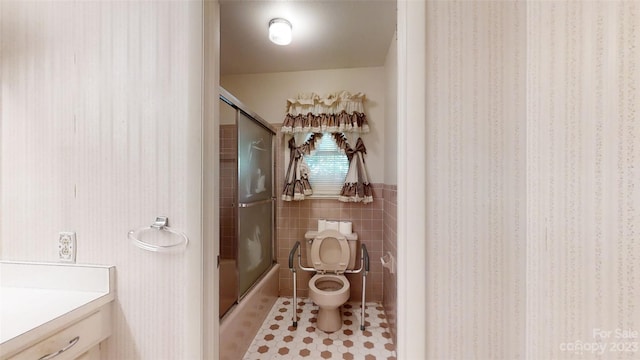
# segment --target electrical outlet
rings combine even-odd
[[[58,242],[58,253],[59,261],[64,262],[75,263],[76,259],[76,232],[60,232]]]

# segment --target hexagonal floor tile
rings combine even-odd
[[[261,328],[243,359],[248,360],[271,358],[339,359],[346,360],[365,359],[378,359],[395,360],[395,345],[391,342],[392,336],[384,309],[380,303],[367,303],[365,309],[366,327],[365,331],[360,331],[361,307],[359,302],[345,304],[342,308],[343,324],[341,330],[331,333],[326,333],[316,328],[318,308],[313,302],[305,298],[299,299],[297,327],[293,327],[291,321],[291,298],[279,298],[271,309]],[[239,330],[245,333],[249,334],[248,325]],[[257,308],[250,311],[257,313]]]
[[[343,354],[342,355],[342,359],[345,360],[354,360],[354,355],[352,353],[348,352],[347,352]]]
[[[345,340],[344,342],[343,340],[343,345],[346,347],[353,347],[354,345],[353,341],[349,340]]]
[[[303,357],[306,357],[310,355],[311,354],[310,350],[306,349],[303,349],[299,351],[299,355]]]

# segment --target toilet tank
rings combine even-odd
[[[345,236],[349,246],[350,255],[349,256],[349,262],[346,270],[352,270],[356,269],[356,261],[358,258],[358,239],[357,234],[353,233]],[[317,231],[309,231],[305,234],[305,238],[308,239],[306,250],[306,262],[311,268],[313,263],[311,257],[311,247],[314,240],[318,233]]]

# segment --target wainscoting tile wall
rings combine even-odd
[[[220,207],[220,254],[222,259],[236,259],[236,208],[233,206],[236,200],[237,184],[237,168],[236,164],[237,152],[237,129],[235,125],[220,125],[220,193],[219,197]],[[226,103],[221,106],[228,106]]]
[[[323,218],[348,220],[353,222],[353,231],[357,233],[360,242],[366,245],[370,258],[371,269],[367,277],[366,290],[367,301],[382,301],[382,267],[380,261],[382,254],[383,224],[383,202],[382,198],[376,198],[373,203],[366,205],[350,203],[341,203],[335,199],[312,199],[299,202],[283,202],[278,204],[278,222],[277,226],[278,240],[278,261],[285,269],[281,269],[280,286],[281,296],[292,296],[292,276],[288,268],[288,254],[296,241],[300,241],[303,258],[303,265],[309,266],[306,259],[307,244],[304,237],[305,231],[317,229],[317,220]],[[361,274],[347,274],[351,288],[351,301],[359,300],[361,295],[362,278]],[[308,281],[313,274],[309,272],[298,271],[297,282],[299,296],[308,296]],[[379,186],[374,189],[374,198],[383,191]],[[358,255],[358,268],[360,256]]]
[[[385,185],[383,189],[384,208],[383,212],[384,216],[383,221],[383,257],[390,253],[397,262],[397,185]],[[391,274],[389,270],[383,269],[383,303],[393,339],[394,344],[396,344],[397,329],[397,325],[396,321],[397,317],[397,267],[394,263],[394,274]]]

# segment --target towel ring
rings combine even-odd
[[[142,249],[155,252],[168,252],[181,247],[185,248],[188,244],[189,240],[186,234],[175,230],[167,226],[168,222],[168,217],[161,216],[156,218],[155,222],[149,226],[135,230],[128,231],[128,237],[134,245]],[[140,233],[149,230],[166,231],[182,238],[181,241],[174,244],[166,245],[154,245],[141,240],[136,237],[136,233]]]

